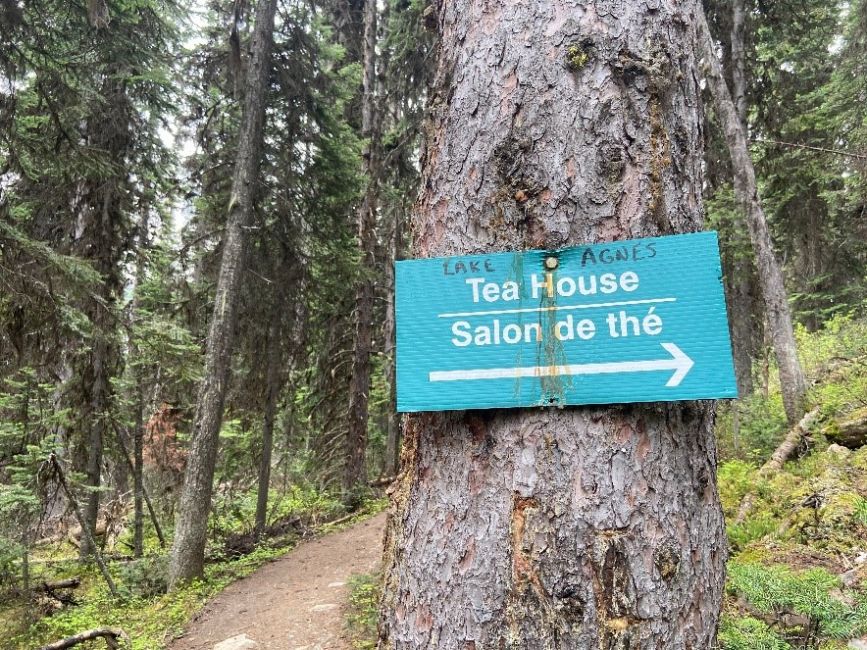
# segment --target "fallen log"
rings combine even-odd
[[[829,441],[850,449],[856,450],[867,444],[867,413],[862,412],[854,417],[838,423],[833,424],[824,430],[825,435]]]
[[[390,476],[388,477],[383,477],[370,481],[369,484],[370,487],[375,488],[384,487],[389,485],[395,481],[397,477],[395,476]]]
[[[814,425],[819,415],[818,406],[806,414],[790,431],[774,452],[771,457],[759,470],[759,476],[763,478],[781,470],[785,463],[798,447],[803,439],[809,432]],[[742,500],[734,522],[738,524],[743,523],[752,511],[755,503],[755,494],[751,492],[746,494]]]
[[[87,641],[99,638],[104,638],[109,649],[116,650],[122,647],[130,648],[131,644],[128,636],[123,630],[116,628],[96,628],[66,638],[41,647],[39,650],[63,650],[70,648]]]
[[[69,557],[60,559],[44,559],[30,560],[30,566],[36,566],[47,567],[62,566],[70,564],[77,564],[81,562],[80,557]],[[120,562],[131,562],[136,560],[135,556],[120,554],[103,554],[102,557],[105,561]]]
[[[77,588],[81,583],[80,578],[76,577],[52,582],[41,582],[33,587],[34,590],[39,591],[51,592],[60,589],[66,589]]]
[[[81,583],[80,578],[71,578],[52,582],[47,582],[43,581],[24,588],[14,587],[9,592],[19,597],[25,597],[29,599],[30,594],[36,593],[43,594],[48,598],[52,598],[64,604],[75,604],[75,600],[68,592],[64,591],[77,588]]]
[[[83,531],[80,525],[76,525],[68,528],[65,532],[61,532],[51,536],[43,538],[35,542],[35,546],[42,546],[59,542],[65,539],[69,541],[76,548],[80,548],[80,540],[83,535]],[[100,519],[97,523],[93,533],[96,538],[104,535],[106,531],[107,523],[105,519]]]
[[[339,525],[346,522],[350,520],[358,514],[358,512],[353,512],[348,514],[337,519],[326,522],[325,525]]]

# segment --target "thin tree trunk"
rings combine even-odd
[[[85,517],[79,504],[69,487],[63,470],[56,456],[52,453],[49,462],[61,487],[68,499],[77,520],[82,529],[82,546],[86,540],[92,551],[92,555],[113,597],[117,597],[118,593],[114,582],[108,570],[100,550],[97,546],[93,534],[95,527],[91,528]]]
[[[283,466],[282,485],[281,489],[283,494],[287,493],[292,467],[292,460],[295,450],[294,437],[295,433],[294,420],[295,416],[294,411],[294,404],[292,400],[292,396],[294,392],[290,390],[290,397],[287,402],[284,412],[284,418],[282,435],[284,442],[283,457],[280,462]]]
[[[26,608],[28,623],[35,620],[33,608],[31,607],[33,595],[31,589],[30,560],[30,544],[26,543],[22,552],[22,592],[23,598]]]
[[[358,244],[360,251],[360,271],[355,300],[355,335],[349,396],[349,419],[343,487],[345,499],[349,505],[354,505],[357,497],[356,491],[367,483],[365,454],[367,441],[368,411],[371,376],[370,362],[373,339],[373,304],[374,298],[373,275],[375,260],[375,225],[377,204],[376,187],[376,168],[377,146],[374,122],[376,19],[376,1],[366,0],[364,18],[364,65],[362,115],[362,137],[368,141],[363,156],[363,172],[366,178],[366,188],[364,197],[357,214]]]
[[[759,198],[754,169],[747,145],[744,131],[724,77],[721,64],[716,55],[713,41],[703,10],[698,14],[698,36],[708,82],[721,120],[733,165],[735,193],[747,218],[747,223],[755,253],[758,276],[779,371],[781,387],[786,414],[790,423],[795,424],[803,414],[806,383],[797,353],[791,314],[781,268],[774,251],[765,216]]]
[[[133,555],[138,558],[143,556],[143,520],[144,516],[143,507],[143,451],[145,418],[144,373],[137,361],[140,354],[136,342],[132,340],[130,346],[130,360],[133,367],[133,376],[135,384],[135,407],[136,411],[133,434],[133,457],[132,461],[134,504],[133,545]],[[147,270],[147,249],[149,241],[148,220],[148,205],[146,201],[141,212],[138,231],[138,252],[134,293],[131,309],[133,326],[136,322],[140,303],[139,297]]]
[[[272,318],[272,323],[269,329],[267,360],[266,397],[263,417],[262,440],[262,452],[259,465],[257,499],[257,506],[255,520],[254,537],[258,542],[264,530],[267,522],[267,509],[270,483],[273,442],[273,434],[277,402],[280,391],[280,367],[282,362],[280,329],[279,324],[279,315],[275,314]]]
[[[746,134],[747,115],[746,78],[745,43],[745,21],[746,17],[745,0],[732,0],[732,25],[730,34],[731,44],[731,62],[732,94],[736,115]]]
[[[133,454],[132,467],[134,482],[134,531],[133,544],[135,557],[141,557],[143,553],[143,496],[144,492],[143,477],[144,406],[145,402],[141,383],[142,377],[136,376],[136,416],[133,435]]]
[[[395,329],[395,271],[394,262],[399,260],[402,234],[401,222],[402,210],[398,207],[395,211],[391,236],[389,240],[389,258],[385,271],[387,294],[386,320],[384,336],[385,378],[389,393],[387,413],[385,461],[383,465],[383,475],[387,477],[395,476],[399,469],[400,423],[400,418],[396,410],[396,386]]]
[[[250,225],[252,221],[254,196],[262,146],[265,115],[265,96],[268,83],[277,0],[263,0],[257,4],[242,121],[223,246],[223,251],[207,345],[204,376],[199,391],[183,488],[179,504],[170,568],[170,586],[174,588],[181,583],[202,575],[207,531],[207,521],[210,510],[213,478],[225,397],[228,382],[235,321]]]
[[[393,513],[388,526],[379,648],[411,649],[530,648],[534,650],[705,649],[714,647],[723,590],[727,546],[717,489],[713,407],[704,403],[418,414],[405,417],[401,476],[393,489]],[[494,250],[551,249],[584,243],[692,231],[702,227],[702,128],[696,60],[692,49],[697,3],[661,0],[652,5],[604,0],[578,5],[568,0],[542,0],[532,3],[492,3],[482,0],[435,2],[431,19],[439,25],[441,43],[423,166],[422,193],[414,217],[414,255],[425,258]]]
[[[382,467],[382,477],[393,477],[397,474],[399,467],[400,429],[400,417],[396,410],[395,305],[395,263],[403,255],[402,244],[405,199],[391,206],[391,227],[386,246],[387,258],[384,267],[384,282],[386,290],[386,317],[383,335],[383,349],[385,364],[385,380],[388,393],[388,400],[385,413],[386,445]],[[385,47],[378,62],[378,84],[383,90],[379,104],[379,121],[383,121],[387,115],[393,115],[394,120],[402,113],[397,105],[391,108],[385,105],[388,99],[386,78],[391,67],[391,48]],[[385,3],[380,18],[380,23],[387,34],[391,28],[391,3]],[[384,175],[388,167],[384,153],[379,164]],[[381,124],[377,131],[382,132]]]
[[[144,503],[147,507],[151,521],[158,539],[161,548],[165,548],[166,544],[165,537],[155,511],[147,490],[142,481],[141,489],[141,493]],[[115,425],[115,431],[125,461],[130,470],[134,472],[134,465],[128,451],[127,445],[119,428]]]
[[[757,330],[754,317],[756,306],[754,291],[755,279],[754,264],[750,258],[735,252],[728,261],[731,272],[727,278],[729,301],[731,308],[731,325],[734,361],[739,395],[745,397],[753,392],[753,378],[752,371],[756,350]],[[734,99],[739,122],[746,133],[747,129],[746,71],[744,38],[745,34],[745,0],[732,0],[732,26],[730,34],[731,46],[731,74]],[[734,421],[736,426],[738,421],[736,416]]]

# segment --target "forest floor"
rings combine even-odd
[[[185,634],[168,647],[172,650],[209,650],[223,641],[244,635],[255,643],[257,650],[345,650],[351,648],[345,624],[348,593],[347,583],[351,576],[376,571],[381,558],[386,514],[381,514],[346,529],[301,544],[285,556],[268,564],[247,577],[231,585],[205,607],[193,621]]]

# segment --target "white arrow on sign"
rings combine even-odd
[[[661,343],[662,347],[671,354],[671,358],[645,361],[634,361],[527,367],[461,370],[451,371],[435,371],[430,373],[429,382],[514,378],[564,376],[571,375],[618,374],[623,373],[674,370],[665,387],[675,387],[679,385],[694,365],[694,361],[673,343]]]

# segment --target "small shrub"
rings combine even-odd
[[[723,617],[719,634],[719,639],[723,650],[791,650],[791,646],[775,632],[769,628],[767,624],[752,617]]]
[[[351,577],[349,583],[350,592],[349,605],[349,612],[347,616],[347,625],[353,640],[353,647],[359,650],[373,650],[376,646],[378,614],[378,604],[381,592],[381,576],[377,575],[366,574]]]
[[[727,533],[731,547],[735,551],[743,549],[751,542],[761,539],[773,533],[777,530],[779,523],[775,520],[767,513],[760,513],[759,515],[749,518],[745,521],[737,524],[732,524],[727,527]]]
[[[809,625],[799,632],[803,648],[816,648],[822,640],[854,638],[867,632],[867,600],[862,593],[845,597],[840,592],[840,579],[820,567],[804,571],[794,571],[785,566],[764,566],[757,564],[732,561],[729,565],[729,574],[727,588],[730,594],[744,599],[755,612],[782,620],[783,614],[797,614],[809,620]]]
[[[755,490],[757,480],[757,471],[754,465],[740,460],[733,460],[723,463],[718,469],[718,483],[720,496],[726,516],[731,518],[736,513],[743,498],[746,494]]]
[[[150,598],[166,593],[168,584],[168,556],[150,556],[121,565],[118,571],[120,582],[130,595],[142,598]]]
[[[1,597],[6,585],[13,585],[18,579],[20,571],[17,563],[21,558],[23,550],[20,545],[6,538],[0,536],[0,584],[5,587],[0,589],[0,595]]]

